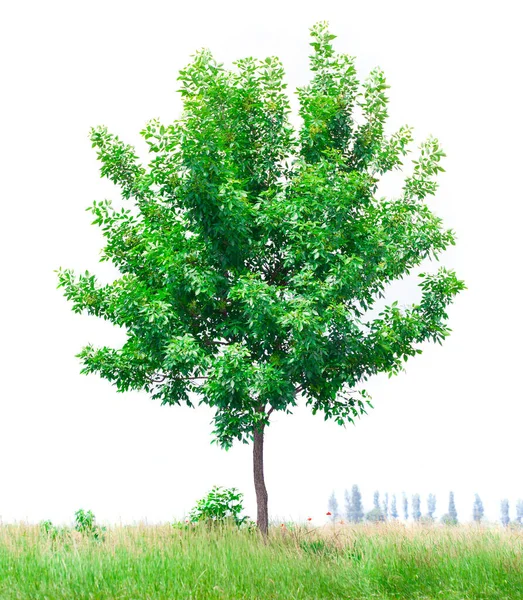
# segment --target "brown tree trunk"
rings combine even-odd
[[[257,526],[265,539],[268,535],[268,496],[264,480],[263,457],[264,431],[264,425],[260,425],[260,429],[254,429],[253,459],[253,465],[254,481],[257,503]]]

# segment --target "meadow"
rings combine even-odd
[[[68,528],[46,532],[39,526],[26,524],[0,525],[0,600],[118,600],[231,599],[238,600],[358,599],[523,600],[523,530],[491,526],[463,525],[451,526],[392,523],[354,525],[338,524],[319,527],[275,524],[271,528],[267,544],[256,531],[224,525],[211,528],[201,525],[140,525],[111,527],[97,537]]]

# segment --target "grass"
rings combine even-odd
[[[142,525],[109,528],[101,541],[69,530],[54,537],[31,525],[0,525],[0,600],[141,600],[286,599],[383,599],[514,600],[523,599],[523,531],[471,526],[448,527],[428,526],[405,526],[399,523],[375,525],[340,525],[317,528],[293,526],[273,528],[267,545],[253,532],[226,527],[216,529]]]

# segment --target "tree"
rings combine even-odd
[[[449,501],[448,512],[444,514],[441,518],[442,523],[449,525],[457,525],[458,523],[457,512],[454,499],[454,493],[451,491],[449,494]]]
[[[365,516],[366,520],[373,522],[380,522],[385,521],[385,516],[380,505],[379,491],[375,491],[373,497],[373,507]]]
[[[290,413],[300,400],[340,425],[352,423],[371,406],[365,389],[356,390],[374,373],[398,374],[408,358],[422,352],[420,345],[426,341],[441,343],[449,333],[446,309],[464,285],[450,269],[420,275],[420,301],[405,308],[392,301],[377,314],[371,312],[391,281],[403,278],[427,258],[435,259],[454,242],[454,235],[430,209],[425,199],[435,194],[444,153],[435,137],[421,143],[420,154],[397,199],[378,197],[380,176],[400,169],[413,135],[409,126],[387,135],[387,85],[382,71],[375,68],[361,85],[351,56],[335,53],[326,22],[312,27],[311,83],[297,90],[301,123],[296,132],[291,125],[282,64],[277,58],[237,60],[232,71],[216,61],[208,50],[199,51],[179,76],[184,109],[181,118],[168,126],[151,120],[141,132],[153,157],[145,168],[133,148],[101,126],[90,131],[101,164],[101,173],[120,187],[122,198],[133,202],[136,210],[114,208],[111,201],[94,202],[89,209],[107,241],[100,260],[113,262],[122,276],[104,286],[89,272],[76,276],[71,269],[58,269],[58,281],[75,312],[95,315],[125,329],[128,338],[121,348],[85,346],[79,354],[84,374],[97,373],[114,384],[119,392],[142,389],[165,405],[206,404],[214,409],[214,440],[227,450],[235,440],[253,444],[253,472],[257,503],[257,523],[264,536],[268,531],[268,496],[264,476],[264,436],[273,412]]]
[[[356,523],[363,521],[364,516],[364,512],[362,500],[361,493],[357,485],[353,485],[351,492],[351,501],[353,513],[353,518]]]
[[[409,512],[408,501],[407,497],[404,492],[403,497],[403,509],[404,517],[405,521],[407,521],[409,516]]]
[[[508,499],[503,499],[501,502],[501,521],[502,525],[506,527],[510,523],[509,508],[509,503]]]
[[[427,517],[432,520],[434,519],[434,513],[436,510],[436,497],[433,493],[429,493],[427,500]]]
[[[333,491],[329,499],[328,504],[328,512],[332,513],[331,514],[330,517],[333,522],[339,517],[339,509],[337,500],[334,491]]]
[[[419,521],[421,518],[421,503],[419,494],[414,494],[412,497],[412,517],[414,521]]]
[[[358,485],[354,484],[351,490],[351,494],[348,505],[347,518],[350,522],[358,523],[362,521],[364,517],[363,505],[362,504],[361,493],[359,489]]]
[[[389,515],[389,497],[387,491],[384,495],[384,499],[382,505],[382,511],[386,520],[388,519]]]
[[[522,525],[523,517],[523,500],[519,499],[517,502],[516,507],[516,522],[520,525]]]
[[[393,519],[397,519],[399,515],[398,515],[396,499],[396,495],[395,494],[392,496],[391,507],[391,516]]]
[[[451,491],[449,494],[449,500],[448,515],[449,515],[451,519],[455,520],[457,524],[458,518],[457,511],[456,509],[454,497],[454,493]]]
[[[483,517],[484,513],[484,511],[483,504],[479,495],[475,493],[475,498],[473,508],[473,520],[478,523],[480,523]]]
[[[345,516],[348,521],[352,521],[351,520],[352,511],[351,496],[346,488],[344,493],[345,505]]]

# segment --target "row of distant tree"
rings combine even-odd
[[[341,512],[335,493],[333,492],[328,501],[328,512],[332,521],[345,517],[346,521],[355,523],[365,521],[375,522],[399,519],[398,505],[396,495],[392,495],[389,500],[389,493],[384,493],[382,500],[378,491],[374,492],[373,507],[368,513],[364,511],[361,494],[358,485],[353,485],[351,491],[345,490],[345,511]],[[426,504],[426,512],[422,515],[421,504],[421,498],[419,494],[413,494],[410,503],[406,493],[402,496],[400,509],[404,520],[423,521],[435,521],[436,503],[436,497],[433,493],[427,495]],[[441,516],[440,521],[445,524],[453,525],[458,523],[458,515],[452,490],[449,495],[447,512]],[[482,522],[484,515],[484,509],[482,501],[479,495],[475,494],[472,512],[472,517],[475,522]],[[501,501],[501,523],[507,527],[511,521],[509,500],[505,499]],[[523,525],[523,500],[519,499],[516,504],[516,518],[514,522]]]

